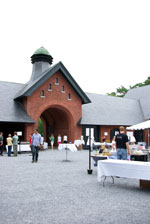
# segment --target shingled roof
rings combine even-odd
[[[135,99],[139,101],[141,108],[143,112],[144,118],[146,120],[150,119],[150,98],[149,100],[150,92],[150,85],[146,85],[148,86],[139,87],[129,90],[127,94],[126,94],[124,98],[129,99]]]
[[[31,95],[34,91],[56,72],[58,71],[62,72],[71,85],[82,99],[82,118],[80,124],[85,125],[124,125],[128,126],[136,124],[144,121],[150,118],[150,102],[149,98],[150,92],[150,86],[140,87],[135,89],[131,89],[125,96],[124,98],[114,97],[105,95],[89,93],[84,93],[61,62],[55,65],[50,67],[47,71],[43,72],[40,77],[33,81],[29,81],[27,84],[23,84],[6,82],[0,82],[0,103],[1,107],[0,114],[0,122],[13,122],[34,123],[35,121],[27,114],[23,105],[20,101],[22,97]]]
[[[26,112],[24,107],[21,102],[20,102],[13,100],[13,99],[17,92],[24,88],[24,84],[13,83],[0,81],[0,122],[12,122],[31,123],[35,123],[35,122],[31,117],[30,118]]]
[[[92,103],[88,104],[82,106],[82,115],[81,124],[84,125],[127,125],[127,126],[136,124],[140,122],[144,121],[143,115],[140,106],[139,102],[137,100],[121,98],[119,97],[115,97],[104,95],[88,93],[86,93],[87,95],[90,99]]]
[[[135,89],[130,89],[126,94],[124,97],[124,98],[133,99],[134,99],[138,100],[143,98],[149,95],[150,95],[150,85],[146,85],[146,86],[134,88]]]

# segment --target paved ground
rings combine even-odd
[[[0,224],[83,224],[122,224],[126,223],[137,224],[141,223],[146,224],[150,224],[150,191],[143,191],[139,189],[139,184],[138,180],[132,180],[120,178],[115,178],[115,185],[112,185],[111,178],[107,180],[105,187],[97,182],[96,169],[94,166],[92,175],[87,175],[88,161],[88,151],[79,151],[75,153],[69,152],[68,157],[71,161],[69,162],[64,162],[65,156],[65,152],[47,150],[47,151],[40,152],[39,161],[40,162],[32,164],[30,154],[22,154],[17,157],[7,157],[6,155],[0,158]]]

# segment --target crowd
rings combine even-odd
[[[42,134],[38,133],[38,129],[35,129],[35,131],[32,135],[31,133],[29,139],[29,144],[31,149],[32,155],[32,163],[34,162],[38,162],[39,151],[41,147],[42,147],[44,143],[44,138],[40,135]],[[8,134],[8,136],[6,139],[6,145],[7,155],[10,157],[12,154],[12,150],[13,152],[13,156],[17,156],[18,154],[18,148],[19,138],[16,131],[15,131],[13,136],[10,134]],[[3,132],[0,132],[0,155],[3,156],[4,148],[4,141]],[[66,133],[63,137],[63,142],[60,133],[57,138],[57,144],[59,147],[59,144],[63,143],[67,143],[67,138],[68,140]],[[55,140],[54,134],[51,134],[51,135],[49,138],[51,148],[53,151]]]
[[[38,162],[38,156],[40,147],[42,144],[43,142],[44,144],[44,138],[39,134],[37,129],[35,129],[35,133],[34,134],[30,136],[30,144],[32,155],[32,163],[37,162]],[[52,135],[49,137],[51,148],[53,150],[55,139],[54,134],[50,134]],[[62,141],[61,136],[59,133],[57,140],[57,144],[59,147],[59,143],[60,145]],[[67,143],[67,136],[66,133],[63,137],[63,143]]]
[[[126,160],[128,156],[130,153],[129,143],[128,137],[125,133],[125,129],[122,125],[120,128],[120,133],[116,135],[113,139],[112,144],[112,148],[115,148],[117,152],[117,159],[121,159]],[[38,162],[38,160],[39,150],[44,143],[44,138],[38,133],[38,129],[35,129],[35,130],[34,134],[31,134],[30,137],[29,142],[32,154],[32,162]],[[7,148],[7,152],[8,156],[11,156],[12,152],[12,148],[13,150],[13,155],[16,156],[17,156],[18,150],[17,150],[19,138],[16,131],[15,131],[13,136],[12,138],[11,134],[8,134],[8,137],[6,138]],[[60,134],[59,134],[57,138],[57,145],[59,148],[59,144],[63,143],[67,143],[68,139],[66,133],[63,137],[63,140],[62,138]],[[4,141],[3,134],[4,133],[0,132],[0,155],[3,156],[4,146]],[[55,138],[53,132],[49,138],[51,150],[53,150],[55,141]],[[105,141],[105,139],[102,140]]]
[[[19,138],[16,131],[15,131],[13,136],[12,138],[11,134],[8,134],[8,137],[6,139],[7,146],[8,156],[11,156],[12,150],[13,147],[14,156],[17,156],[18,151],[17,150],[17,149]],[[0,132],[0,155],[3,156],[4,147],[4,143],[3,132]]]

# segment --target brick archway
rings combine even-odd
[[[68,137],[68,141],[69,141],[73,142],[74,138],[74,130],[73,125],[74,127],[74,121],[72,116],[70,112],[65,108],[61,106],[55,105],[54,105],[47,108],[41,113],[40,117],[43,123],[44,131],[44,137],[45,141],[49,142],[49,136],[53,133],[55,137],[55,146],[57,143],[57,137],[59,133],[62,137],[66,134]]]

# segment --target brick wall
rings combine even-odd
[[[110,136],[110,131],[113,129],[119,129],[120,126],[110,126],[106,125],[108,126],[104,125],[106,126],[100,126],[100,133],[99,131],[100,135],[100,140],[102,143],[102,139],[103,137],[105,132],[109,133],[108,134],[108,136],[106,136],[106,139],[110,142],[111,141]]]
[[[65,78],[60,72],[57,72],[51,77],[34,92],[31,96],[24,98],[24,105],[29,116],[37,122],[33,125],[26,125],[25,132],[25,138],[28,139],[30,134],[34,131],[34,129],[38,127],[38,120],[42,115],[42,120],[45,120],[44,124],[44,128],[46,132],[46,124],[54,125],[55,129],[54,134],[62,133],[67,132],[70,141],[74,142],[74,139],[80,138],[82,132],[81,130],[81,126],[77,126],[77,121],[81,118],[82,114],[82,100]],[[44,91],[44,96],[41,97],[41,92]],[[59,83],[55,84],[57,78]],[[49,89],[49,85],[51,85],[51,90]],[[70,99],[67,98],[70,96]]]

